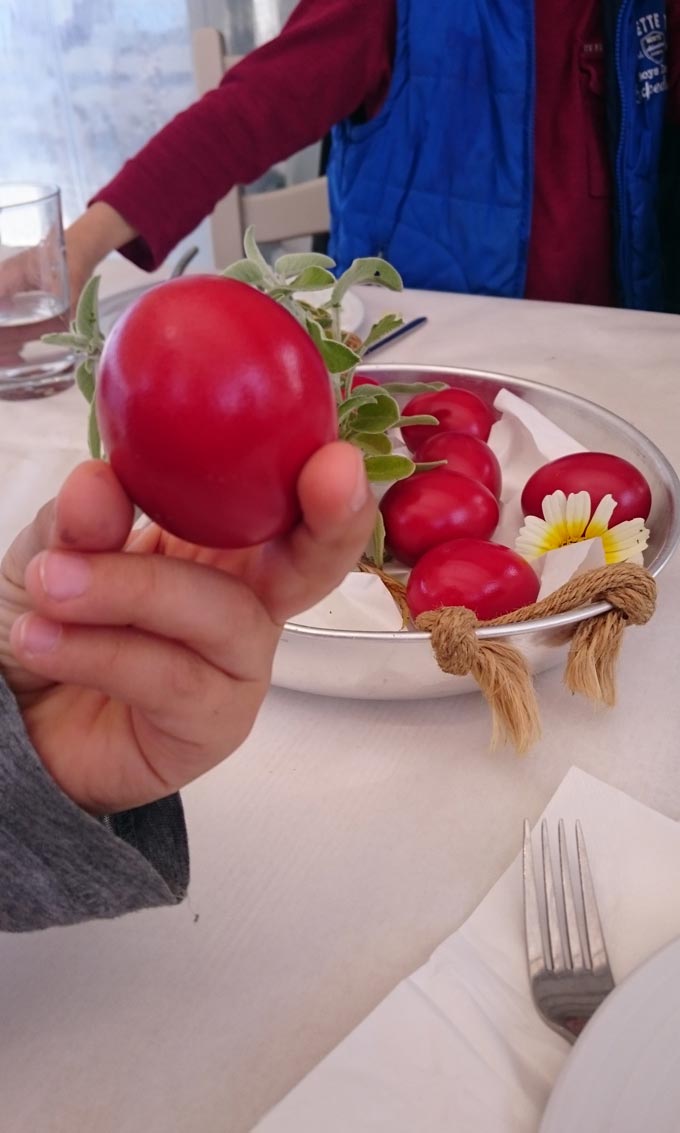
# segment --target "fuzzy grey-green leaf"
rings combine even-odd
[[[323,308],[318,308],[307,302],[302,297],[296,300],[297,304],[304,313],[307,319],[307,325],[315,325],[322,330],[327,332],[332,329],[332,317],[329,311]]]
[[[399,416],[399,410],[395,401],[388,395],[378,392],[374,403],[365,403],[358,408],[352,422],[353,428],[358,432],[380,433],[394,426]]]
[[[371,482],[391,482],[409,477],[414,471],[415,465],[408,457],[392,454],[392,455],[369,457],[365,457],[365,465],[368,478]]]
[[[399,274],[388,262],[375,256],[355,260],[338,280],[334,287],[330,302],[334,306],[340,305],[342,299],[350,287],[363,283],[370,283],[385,287],[391,290],[398,291],[403,290],[403,283]]]
[[[353,387],[350,395],[343,404],[353,408],[357,407],[365,402],[375,402],[377,398],[383,394],[382,388],[367,384],[360,384]]]
[[[364,394],[357,391],[340,403],[337,408],[338,417],[341,422],[369,401],[375,403],[377,396],[376,392]],[[358,388],[363,391],[363,386]]]
[[[322,290],[334,286],[335,278],[330,272],[323,268],[316,266],[312,266],[307,268],[298,275],[288,281],[288,285],[293,292]]]
[[[318,345],[329,372],[334,374],[346,372],[358,364],[360,360],[356,353],[343,344],[324,337]]]
[[[415,425],[437,425],[440,423],[438,418],[427,414],[400,417],[394,423],[396,427]]]
[[[244,236],[244,249],[246,258],[261,267],[264,277],[273,280],[273,274],[267,262],[261,252],[257,244],[254,233],[254,228],[251,224],[246,230]]]
[[[95,459],[100,459],[102,455],[102,451],[101,440],[97,420],[94,400],[91,401],[88,422],[88,443],[91,456]]]
[[[383,568],[384,562],[385,541],[386,533],[382,513],[378,509],[375,521],[371,541],[369,556],[378,568]]]
[[[395,314],[387,314],[377,321],[371,328],[367,336],[362,343],[361,351],[362,355],[368,348],[390,333],[402,326],[404,321],[401,315]]]
[[[384,389],[393,395],[415,395],[426,392],[437,392],[449,388],[446,382],[390,382],[383,385]]]
[[[237,280],[252,285],[256,285],[262,283],[264,279],[264,275],[262,267],[257,263],[249,259],[241,259],[231,265],[220,274],[224,277]]]
[[[312,339],[319,350],[321,350],[322,344],[324,337],[321,329],[317,323],[307,315],[306,320],[306,328]]]
[[[274,269],[277,274],[287,279],[300,274],[309,268],[331,268],[335,266],[335,261],[329,256],[319,253],[294,253],[282,255],[275,261]]]
[[[100,276],[93,276],[87,281],[78,301],[75,317],[75,331],[89,342],[101,338],[98,316],[98,295],[100,280]]]
[[[351,442],[356,445],[366,454],[370,456],[385,455],[389,455],[392,451],[392,445],[388,436],[384,433],[351,432]]]
[[[88,359],[81,362],[77,367],[75,373],[75,378],[78,388],[90,405],[93,401],[95,389],[94,372],[94,362]]]
[[[432,470],[444,466],[448,463],[446,460],[438,460],[440,461],[420,462],[415,462],[415,471],[419,472]]]
[[[78,352],[86,351],[89,341],[80,335],[69,332],[59,332],[42,335],[41,340],[44,344],[66,347]]]

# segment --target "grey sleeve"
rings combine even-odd
[[[143,908],[177,904],[186,895],[189,879],[188,845],[181,802],[178,795],[100,820],[87,814],[61,792],[42,765],[26,733],[17,703],[0,677],[0,930],[18,932],[74,923],[93,918],[111,918]]]

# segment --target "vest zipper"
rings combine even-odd
[[[527,158],[528,180],[526,196],[525,230],[526,236],[523,247],[523,261],[518,282],[517,298],[525,297],[533,223],[533,205],[535,178],[535,129],[537,92],[536,87],[536,50],[535,7],[533,1],[529,5],[529,17],[530,33],[528,39],[530,55],[530,64],[531,86],[527,127]]]
[[[618,239],[617,249],[622,303],[627,306],[631,297],[630,278],[630,258],[628,254],[629,246],[627,236],[629,229],[629,221],[627,201],[624,195],[625,169],[624,164],[625,139],[628,126],[628,111],[623,76],[622,49],[622,33],[624,18],[628,16],[632,0],[623,0],[616,19],[615,38],[615,67],[620,107],[619,133],[615,161],[615,178],[616,182],[615,209],[617,220],[616,230]]]

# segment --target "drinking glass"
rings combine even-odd
[[[74,355],[68,348],[49,346],[40,340],[43,334],[68,330],[69,321],[69,292],[59,189],[52,186],[18,182],[0,184],[0,399],[17,399],[46,396],[69,387],[73,382]]]

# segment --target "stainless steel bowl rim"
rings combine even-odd
[[[377,363],[362,365],[362,371],[390,372],[402,375],[421,373],[448,375],[456,374],[502,382],[504,378],[510,380],[514,386],[531,390],[545,390],[558,399],[594,407],[598,414],[609,419],[623,435],[642,441],[674,486],[676,496],[680,497],[680,480],[671,464],[654,443],[628,421],[595,402],[559,388],[501,372],[430,364],[397,364]],[[561,614],[498,626],[479,627],[475,632],[478,639],[489,639],[556,629],[576,624],[589,618],[609,612],[612,608],[610,602],[602,601]],[[430,633],[419,631],[385,631],[325,629],[286,622],[284,631],[302,636],[419,643],[429,639]],[[653,577],[658,576],[672,556],[680,540],[680,512],[674,518],[666,543],[666,548],[649,569]]]

